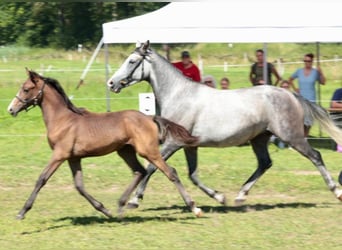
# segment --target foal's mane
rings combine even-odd
[[[66,94],[64,90],[58,81],[54,79],[45,77],[42,77],[43,81],[50,86],[53,87],[62,98],[67,106],[68,109],[77,114],[82,115],[87,112],[84,108],[79,108],[74,105],[70,100]]]

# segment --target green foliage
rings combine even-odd
[[[163,3],[151,2],[147,3],[143,2],[19,2],[15,3],[0,3],[0,45],[6,45],[15,43],[35,47],[46,47],[50,46],[67,49],[73,48],[80,44],[87,46],[91,46],[97,43],[100,39],[102,35],[102,23],[143,14],[159,8],[168,3]]]

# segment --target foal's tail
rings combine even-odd
[[[342,145],[342,130],[337,127],[326,110],[320,106],[305,99],[299,95],[298,94],[294,94],[294,95],[301,104],[303,108],[305,117],[310,119],[311,120],[315,120],[319,122],[323,129],[325,131],[340,145]]]
[[[158,126],[159,130],[159,139],[161,143],[164,143],[167,138],[171,137],[177,145],[182,146],[195,146],[198,144],[199,138],[191,135],[185,128],[171,121],[166,119],[159,116],[155,116],[154,115],[153,120]]]

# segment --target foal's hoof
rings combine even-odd
[[[193,210],[193,211],[197,218],[198,217],[202,217],[203,215],[203,211],[199,208],[195,207]]]

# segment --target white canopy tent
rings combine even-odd
[[[342,20],[341,15],[342,1],[336,0],[299,0],[260,0],[256,1],[250,0],[227,0],[220,2],[173,2],[153,12],[135,17],[103,24],[103,42],[106,46],[113,43],[132,43],[149,40],[154,43],[264,43],[265,49],[267,43],[299,42],[303,43],[316,42],[342,42]],[[105,67],[108,69],[108,59]],[[109,102],[106,106],[109,110]]]
[[[247,43],[302,42],[342,42],[342,20],[341,15],[342,1],[336,0],[304,0],[300,1],[290,0],[260,0],[256,1],[250,0],[228,0],[223,2],[173,2],[158,10],[144,15],[103,24],[103,38],[105,44],[116,43],[130,43],[139,41],[149,40],[153,43],[194,43],[243,42]]]

